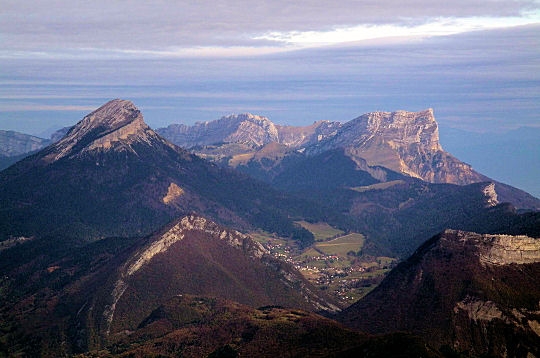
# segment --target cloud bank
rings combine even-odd
[[[540,4],[533,0],[502,1],[498,0],[453,1],[450,6],[447,1],[345,0],[330,5],[323,0],[277,1],[218,0],[208,1],[195,0],[178,2],[164,1],[82,1],[48,0],[36,2],[3,0],[0,16],[0,32],[2,39],[2,49],[0,56],[25,57],[65,57],[83,55],[94,57],[107,56],[167,56],[180,57],[197,53],[204,55],[251,55],[257,50],[261,53],[318,43],[331,43],[397,36],[422,36],[445,35],[478,29],[523,25],[540,22]]]

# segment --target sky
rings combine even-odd
[[[158,1],[0,0],[0,129],[47,136],[55,129],[74,124],[86,114],[113,98],[130,99],[142,110],[146,122],[155,129],[170,124],[213,120],[232,113],[252,113],[266,116],[278,124],[306,125],[318,120],[348,121],[366,112],[403,110],[416,111],[432,107],[440,127],[484,133],[499,133],[523,127],[540,127],[540,0],[411,0],[343,0],[330,4],[322,0],[273,1],[221,0]]]

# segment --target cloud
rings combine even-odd
[[[473,28],[485,28],[487,19],[500,25],[510,20],[515,24],[522,24],[522,18],[538,17],[539,3],[534,0],[462,0],[452,1],[451,7],[447,1],[417,0],[404,2],[400,0],[345,0],[330,4],[324,0],[274,1],[221,0],[155,1],[100,0],[88,1],[47,0],[38,2],[4,0],[0,17],[0,36],[2,40],[2,56],[16,58],[28,57],[55,58],[71,58],[79,56],[100,57],[178,57],[196,54],[220,56],[240,55],[267,54],[284,44],[275,44],[277,40],[295,44],[313,42],[315,38],[326,37],[326,42],[335,42],[336,37],[346,36],[352,40],[361,40],[366,32],[376,32],[369,37],[381,37],[380,33],[395,34],[442,32],[446,34]]]
[[[334,29],[319,31],[270,32],[255,38],[290,44],[303,45],[313,45],[342,43],[387,38],[428,37],[449,35],[481,30],[512,27],[540,23],[540,12],[534,12],[522,17],[503,17],[499,18],[485,17],[446,18],[440,17],[432,19],[425,23],[413,25],[409,24],[358,25],[349,27],[338,27]]]

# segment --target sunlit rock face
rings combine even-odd
[[[365,114],[344,124],[330,121],[318,121],[308,126],[290,126],[276,125],[265,117],[251,114],[229,115],[215,121],[197,123],[191,126],[181,124],[171,125],[166,128],[158,129],[158,133],[180,146],[192,149],[196,153],[207,159],[218,161],[231,156],[252,154],[270,143],[278,143],[291,150],[297,150],[309,156],[336,149],[344,149],[351,158],[367,167],[382,166],[394,171],[434,183],[468,184],[489,179],[475,172],[470,165],[462,162],[443,150],[439,142],[438,126],[431,108],[420,112],[397,111],[393,112],[374,112]]]
[[[132,102],[127,100],[116,99],[107,103],[85,117],[78,123],[59,141],[53,145],[45,159],[50,162],[66,157],[80,156],[90,152],[101,151],[132,152],[136,154],[133,143],[145,143],[150,146],[155,142],[165,143],[144,121],[142,114]]]
[[[20,155],[43,148],[44,146],[48,144],[49,140],[44,139],[29,135],[12,131],[0,130],[0,156],[4,156],[8,157]]]
[[[374,112],[365,114],[343,125],[336,135],[310,150],[312,152],[320,152],[333,148],[346,148],[348,154],[353,158],[360,158],[366,161],[369,166],[382,166],[403,174],[419,178],[428,182],[439,183],[468,184],[488,179],[477,173],[467,164],[460,161],[448,153],[444,151],[439,141],[438,125],[434,117],[433,110],[429,109],[418,112],[399,111],[393,112]]]
[[[232,144],[242,144],[252,149],[262,147],[270,143],[278,143],[290,148],[295,149],[318,142],[334,135],[341,124],[337,122],[319,121],[307,126],[291,126],[274,124],[271,120],[266,117],[248,113],[225,116],[215,121],[199,122],[191,126],[180,124],[172,124],[165,128],[157,129],[157,132],[177,145],[188,148],[198,146]]]

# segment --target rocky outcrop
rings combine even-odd
[[[374,112],[363,115],[343,125],[335,136],[307,150],[311,153],[315,153],[335,148],[346,148],[350,156],[364,159],[369,166],[382,166],[401,173],[435,183],[452,183],[462,185],[487,180],[487,178],[477,173],[467,164],[460,161],[443,150],[439,142],[438,126],[431,108],[425,111],[415,112],[400,111],[392,112]]]
[[[523,236],[481,234],[455,230],[447,230],[424,243],[408,260],[397,266],[378,287],[370,294],[340,314],[341,320],[349,325],[373,333],[381,333],[395,331],[409,331],[421,336],[434,347],[471,356],[508,356],[525,357],[529,354],[539,356],[540,338],[535,328],[540,320],[540,239]]]
[[[231,143],[247,145],[251,149],[259,148],[273,142],[281,144],[293,149],[316,143],[335,134],[341,123],[336,122],[322,121],[315,122],[311,125],[301,127],[276,125],[266,117],[246,113],[225,116],[215,121],[199,122],[192,126],[180,124],[174,124],[164,128],[157,129],[158,133],[172,142],[182,147],[191,148],[197,146],[202,146]]]
[[[332,137],[337,134],[338,131],[342,123],[329,121],[318,121],[308,126],[301,126],[297,127],[293,126],[277,126],[279,137],[279,143],[285,145],[290,148],[299,149],[313,145]]]
[[[445,230],[440,239],[439,245],[451,251],[466,250],[471,254],[474,254],[482,265],[491,265],[530,264],[540,262],[540,239],[530,237],[523,235],[516,236],[510,235],[480,234],[457,230]]]
[[[249,249],[245,252],[254,258],[260,258],[264,255],[270,253],[260,244],[251,240],[248,236],[236,231],[223,228],[211,221],[199,216],[194,215],[190,215],[183,218],[165,232],[154,242],[142,252],[137,254],[134,258],[134,262],[130,264],[127,270],[128,277],[133,274],[150,261],[156,255],[164,252],[173,244],[183,239],[188,232],[193,230],[203,232],[224,241],[231,246],[237,248],[241,248],[249,243]]]
[[[144,122],[142,115],[131,101],[116,99],[109,102],[83,118],[80,122],[70,129],[64,137],[49,148],[44,160],[48,162],[58,160],[64,157],[73,157],[83,155],[88,152],[113,150],[118,152],[125,151],[137,153],[131,144],[138,143],[145,143],[150,147],[155,141],[171,146],[161,138]]]

